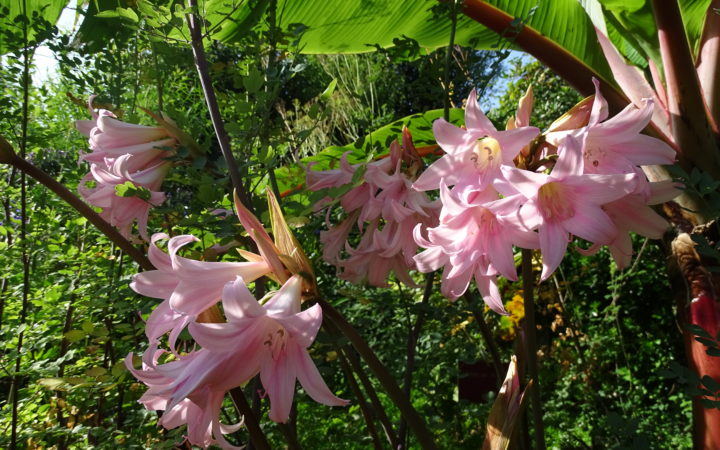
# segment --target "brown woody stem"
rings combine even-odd
[[[216,95],[210,78],[208,64],[203,45],[200,19],[197,13],[198,4],[196,0],[189,0],[188,4],[192,8],[192,12],[188,15],[188,25],[191,36],[191,44],[195,63],[216,136],[228,168],[233,187],[241,201],[249,210],[253,211],[250,199],[243,184],[241,175],[230,145],[230,140],[222,120]]]

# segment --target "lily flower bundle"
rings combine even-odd
[[[318,303],[302,311],[301,304],[303,294],[313,294],[315,288],[312,269],[281,216],[277,203],[270,193],[275,243],[256,218],[236,200],[239,220],[259,249],[260,255],[240,250],[247,262],[210,262],[193,260],[179,256],[179,249],[197,239],[190,235],[170,237],[166,254],[155,243],[169,237],[163,234],[154,234],[148,255],[156,270],[136,274],[130,287],[141,295],[163,299],[146,321],[146,335],[150,344],[143,357],[141,369],[134,368],[132,353],[127,356],[126,365],[133,375],[149,387],[140,400],[147,409],[165,411],[158,423],[169,429],[187,424],[187,439],[191,444],[206,447],[214,444],[226,448],[235,448],[223,436],[238,430],[244,423],[229,425],[220,423],[221,407],[227,392],[243,385],[258,374],[270,402],[270,419],[279,422],[288,421],[297,379],[311,398],[326,405],[344,406],[347,402],[335,396],[326,385],[308,353],[322,322],[322,310]],[[283,286],[262,303],[249,292],[247,283],[266,275]],[[186,353],[176,350],[178,335],[186,328],[197,347]],[[166,334],[169,350],[158,349]],[[215,305],[220,301],[226,322]]]
[[[89,139],[90,153],[81,154],[80,161],[90,162],[90,172],[82,179],[78,190],[82,197],[91,205],[102,208],[101,217],[117,228],[124,237],[130,239],[132,226],[136,221],[140,237],[149,241],[147,230],[148,215],[151,207],[158,206],[164,202],[165,194],[159,189],[172,164],[167,159],[179,142],[163,127],[153,127],[126,123],[121,121],[110,111],[102,109],[96,112],[92,107],[93,95],[89,102],[89,109],[93,120],[76,120],[76,128]]]
[[[386,286],[389,273],[394,272],[396,277],[406,285],[416,286],[408,271],[416,268],[413,258],[418,248],[412,236],[413,229],[419,224],[427,227],[438,225],[439,201],[432,201],[422,192],[412,189],[412,184],[422,165],[422,161],[412,142],[409,130],[403,129],[403,147],[396,141],[391,144],[389,156],[365,165],[349,165],[346,154],[342,156],[339,170],[313,171],[310,164],[306,169],[308,189],[316,191],[324,188],[339,187],[352,183],[362,169],[360,182],[340,198],[340,205],[348,215],[339,225],[331,226],[319,236],[324,246],[323,258],[337,267],[341,278],[357,283],[366,279],[372,286]],[[348,238],[355,225],[362,234],[358,246],[352,247]],[[340,252],[344,249],[348,256],[343,259]]]
[[[453,300],[464,293],[473,277],[487,304],[498,313],[506,314],[497,286],[497,276],[501,275],[511,280],[517,279],[513,248],[540,249],[543,257],[542,280],[547,279],[559,265],[574,235],[591,243],[586,253],[593,253],[606,244],[620,268],[627,266],[632,255],[632,247],[628,232],[632,231],[651,238],[660,238],[669,224],[647,205],[665,202],[679,194],[671,182],[648,183],[639,165],[673,164],[676,152],[662,141],[639,133],[649,124],[653,111],[653,101],[648,98],[640,109],[630,105],[614,117],[608,118],[607,105],[595,80],[596,92],[589,115],[585,108],[572,109],[570,116],[559,119],[542,138],[537,128],[528,126],[532,100],[530,93],[523,98],[515,120],[507,131],[498,131],[480,110],[474,91],[469,96],[465,112],[465,128],[459,128],[441,119],[433,123],[433,130],[437,141],[446,154],[429,167],[412,186],[419,190],[439,189],[442,206],[439,226],[425,230],[420,224],[415,229],[415,240],[426,250],[415,256],[418,270],[427,272],[444,267],[442,293]]]

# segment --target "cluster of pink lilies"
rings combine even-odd
[[[497,285],[497,276],[501,275],[511,280],[517,280],[514,248],[540,249],[543,257],[542,279],[547,279],[559,265],[574,235],[588,241],[592,246],[580,252],[593,253],[606,244],[620,268],[626,267],[633,256],[629,231],[651,238],[660,238],[668,226],[667,222],[648,206],[668,201],[680,193],[671,181],[648,183],[639,165],[673,164],[676,152],[661,140],[641,134],[653,115],[653,101],[647,98],[640,109],[631,105],[614,117],[608,118],[607,104],[597,88],[592,105],[582,103],[556,122],[544,134],[528,124],[533,102],[531,89],[521,100],[516,116],[503,131],[498,131],[480,109],[474,90],[469,96],[465,111],[465,127],[459,128],[442,119],[433,122],[433,131],[437,142],[446,153],[411,182],[417,170],[400,170],[400,165],[381,160],[369,164],[362,183],[351,190],[339,202],[349,215],[344,221],[320,235],[325,247],[324,258],[342,270],[344,277],[354,281],[367,277],[371,284],[382,286],[391,267],[400,281],[412,283],[407,271],[414,269],[429,272],[443,268],[442,293],[450,299],[456,299],[466,291],[473,276],[486,303],[496,312],[507,315]],[[345,155],[339,169],[322,172],[308,172],[308,187],[315,190],[349,183],[357,166],[349,166]],[[347,239],[352,225],[356,221],[360,229],[368,228],[356,249],[352,247]],[[422,192],[438,189],[440,193],[439,224],[433,225],[438,208]],[[350,256],[345,261],[338,256],[343,245]],[[406,138],[405,150],[413,149]],[[426,249],[416,255],[419,246]],[[386,230],[397,231],[389,236]]]
[[[110,111],[101,108],[97,113],[92,106],[94,96],[89,99],[89,109],[93,120],[76,120],[76,128],[89,139],[90,153],[81,154],[80,160],[90,162],[90,171],[81,181],[78,189],[83,198],[90,204],[102,209],[101,216],[112,225],[118,228],[123,236],[130,239],[132,235],[132,225],[137,222],[138,230],[143,239],[148,240],[147,227],[149,208],[163,204],[166,195],[159,190],[171,164],[168,158],[177,144],[177,140],[163,127],[153,127],[131,124],[121,121]],[[118,195],[117,187],[124,185],[130,187],[133,195]]]
[[[446,154],[425,169],[406,129],[402,146],[394,141],[388,157],[364,165],[350,165],[345,154],[338,169],[319,172],[307,167],[307,186],[312,190],[335,187],[359,181],[338,202],[348,215],[321,235],[324,259],[336,265],[343,279],[385,286],[391,271],[404,283],[415,286],[410,270],[429,272],[443,268],[442,294],[453,300],[465,293],[473,276],[486,303],[496,312],[506,314],[497,285],[498,275],[517,280],[514,247],[540,249],[543,259],[542,279],[548,278],[559,265],[574,235],[591,243],[577,250],[590,254],[607,245],[619,267],[627,266],[633,253],[628,231],[659,239],[669,224],[648,206],[667,201],[679,194],[672,182],[648,183],[639,165],[673,164],[675,151],[660,140],[640,134],[653,115],[653,100],[644,100],[642,108],[631,106],[609,119],[606,104],[598,89],[592,103],[582,102],[543,133],[528,124],[533,101],[531,91],[521,100],[518,112],[503,131],[498,131],[481,111],[474,92],[470,93],[465,111],[465,127],[459,128],[440,118],[432,125],[436,140]],[[308,353],[323,320],[319,304],[301,309],[305,280],[299,274],[313,271],[293,269],[287,251],[281,252],[260,223],[248,210],[236,203],[239,220],[258,247],[260,255],[241,250],[247,262],[213,262],[192,260],[178,255],[182,247],[198,239],[188,236],[153,235],[148,256],[156,269],[136,275],[130,287],[139,294],[163,300],[146,320],[146,335],[150,344],[137,370],[131,353],[125,363],[133,375],[149,387],[140,400],[150,410],[164,411],[159,423],[169,429],[187,424],[187,439],[193,445],[234,448],[223,436],[242,426],[221,424],[219,418],[227,392],[248,382],[258,374],[270,402],[270,419],[280,422],[288,421],[297,379],[310,397],[323,404],[341,406],[347,403],[330,392]],[[164,201],[160,185],[171,164],[167,159],[177,142],[164,127],[147,127],[120,122],[111,112],[99,110],[90,121],[77,121],[77,128],[90,138],[91,152],[80,157],[92,165],[79,190],[89,203],[102,208],[102,216],[129,237],[135,221],[141,236],[147,240],[148,210]],[[266,275],[282,286],[258,302],[246,285]],[[178,351],[175,341],[186,328],[196,344],[190,351]],[[131,182],[134,195],[119,195],[116,186]],[[350,244],[355,225],[362,234],[356,246]],[[438,189],[440,198],[432,201],[425,192]],[[156,244],[167,239],[167,254]],[[224,320],[216,306],[221,301]]]

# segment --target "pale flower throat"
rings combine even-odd
[[[538,206],[544,218],[550,220],[565,220],[574,216],[574,209],[571,202],[571,198],[566,187],[558,182],[548,182],[540,187],[538,193]]]
[[[501,147],[499,142],[495,139],[491,137],[486,137],[479,140],[474,144],[470,159],[476,169],[481,172],[485,172],[489,169],[499,167],[501,163]]]

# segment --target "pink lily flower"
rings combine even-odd
[[[419,271],[428,272],[445,266],[442,289],[443,294],[453,301],[465,292],[473,275],[486,303],[495,311],[501,314],[506,314],[496,283],[496,277],[498,273],[512,280],[517,280],[517,275],[514,260],[513,245],[528,248],[537,248],[539,244],[537,235],[502,219],[502,214],[509,214],[519,207],[520,198],[516,196],[509,199],[498,201],[498,194],[491,186],[483,191],[473,191],[470,201],[466,201],[441,182],[440,191],[443,207],[439,226],[427,230],[428,238],[423,237],[419,228],[415,228],[415,239],[418,244],[428,249],[414,256]]]
[[[567,136],[560,146],[559,151],[560,156],[550,175],[512,168],[502,168],[508,182],[527,199],[517,213],[504,216],[505,221],[530,230],[538,229],[540,249],[543,255],[543,268],[541,279],[546,280],[562,261],[571,234],[601,245],[611,244],[618,234],[617,226],[600,206],[618,199],[634,191],[637,183],[637,176],[636,172],[623,174],[584,174],[583,147],[573,136]]]
[[[359,283],[366,279],[369,285],[381,287],[388,287],[387,279],[391,270],[399,280],[410,287],[419,287],[409,274],[409,270],[416,267],[412,256],[418,248],[413,238],[412,229],[419,223],[414,220],[406,220],[402,222],[387,222],[381,231],[375,223],[371,224],[357,248],[353,249],[346,242],[346,250],[350,256],[348,259],[340,261],[338,265],[343,271],[338,277],[354,283]]]
[[[167,388],[190,362],[199,356],[200,352],[195,352],[185,356],[180,360],[158,365],[158,358],[165,353],[154,344],[147,350],[143,359],[142,367],[139,371],[133,367],[133,353],[128,354],[125,360],[125,364],[129,371],[139,380],[150,387],[139,400],[148,410],[163,411],[162,416],[157,423],[167,429],[171,429],[187,424],[187,433],[186,438],[191,444],[206,447],[216,443],[225,449],[239,449],[240,447],[232,446],[222,435],[235,432],[243,425],[243,421],[233,425],[226,425],[219,422],[219,415],[225,391],[206,386],[197,389],[192,394],[178,402],[171,404],[172,399],[171,393]]]
[[[130,154],[134,156],[128,164],[128,170],[132,172],[145,168],[158,162],[170,154],[168,150],[177,146],[177,140],[173,137],[162,127],[153,127],[128,123],[118,120],[112,112],[102,109],[96,112],[92,109],[92,101],[95,96],[91,96],[88,105],[92,120],[79,120],[75,122],[76,128],[83,134],[89,138],[89,147],[93,152],[81,155],[80,159],[93,163],[111,166],[115,159],[125,154]]]
[[[224,285],[239,276],[250,282],[270,272],[270,265],[262,259],[251,262],[210,262],[193,260],[179,256],[178,251],[187,244],[199,240],[193,236],[187,235],[175,236],[168,241],[168,254],[159,249],[155,242],[169,238],[166,234],[158,233],[153,235],[147,256],[157,269],[136,274],[129,287],[141,295],[165,300],[151,313],[146,325],[146,332],[148,339],[153,342],[171,330],[169,343],[172,350],[179,333],[199,314],[212,306],[221,298]]]
[[[396,141],[391,144],[389,157],[368,164],[361,183],[341,197],[340,204],[350,215],[338,225],[321,233],[324,259],[340,268],[340,277],[357,284],[365,279],[373,286],[387,286],[387,279],[391,270],[405,285],[416,286],[408,272],[416,267],[412,257],[418,250],[411,231],[419,223],[425,226],[436,226],[440,204],[436,201],[430,201],[426,195],[412,188],[412,180],[420,162],[409,132],[403,130],[403,147]],[[342,185],[350,182],[357,166],[349,166],[344,154],[340,168],[324,175],[308,173],[308,185],[312,189]],[[351,247],[347,240],[355,222],[364,234],[356,248]],[[343,260],[339,255],[344,247],[349,257]]]
[[[275,295],[262,306],[251,294],[240,276],[225,285],[222,302],[228,323],[190,323],[189,332],[202,348],[171,362],[163,364],[145,364],[142,370],[132,368],[132,354],[126,358],[126,365],[137,378],[150,387],[144,399],[162,399],[166,410],[172,410],[188,399],[202,410],[202,420],[196,420],[198,433],[203,438],[199,445],[207,445],[207,423],[211,424],[214,438],[221,446],[227,447],[219,421],[220,406],[225,392],[245,383],[259,372],[261,381],[270,399],[270,419],[279,422],[287,422],[294,395],[296,378],[310,397],[321,403],[332,406],[345,406],[348,402],[335,396],[328,388],[306,350],[314,340],[322,321],[322,310],[317,304],[303,311],[300,310],[302,281],[297,275],[289,279]]]
[[[675,160],[675,150],[663,141],[640,133],[649,123],[653,114],[654,104],[651,99],[644,99],[641,110],[630,104],[613,118],[607,119],[607,105],[599,89],[599,82],[593,78],[596,89],[593,111],[587,126],[579,129],[547,133],[546,140],[554,145],[559,145],[565,137],[571,135],[578,139],[585,139],[583,152],[585,173],[603,174],[620,173],[635,173],[637,165],[655,165],[672,164]]]
[[[147,224],[150,207],[161,205],[165,198],[164,192],[160,192],[161,184],[171,165],[166,159],[177,144],[177,140],[163,127],[152,127],[126,123],[118,120],[112,112],[102,109],[95,113],[92,107],[92,95],[87,106],[93,119],[76,121],[76,127],[83,134],[89,137],[90,153],[81,154],[80,160],[91,162],[91,172],[84,177],[79,188],[80,194],[92,205],[103,209],[101,216],[118,229],[126,238],[131,239],[131,225],[137,221],[139,234],[144,240],[148,241]],[[130,181],[135,187],[144,188],[148,191],[138,196],[121,197],[117,193],[115,187]],[[95,187],[87,187],[89,180],[97,183]]]
[[[482,190],[496,178],[503,176],[499,168],[504,165],[513,165],[513,160],[524,146],[540,133],[538,128],[526,126],[499,132],[481,110],[478,104],[475,91],[473,89],[468,97],[465,113],[465,129],[456,127],[443,119],[436,120],[433,124],[433,131],[437,142],[446,154],[428,167],[413,184],[413,188],[420,191],[438,189],[442,179],[449,186],[456,185],[456,189],[463,190],[467,187]]]
[[[639,108],[643,106],[644,99],[651,98],[655,106],[652,116],[653,123],[664,136],[672,139],[670,116],[667,106],[667,98],[665,90],[653,60],[648,61],[655,89],[648,82],[640,69],[625,62],[623,57],[609,39],[600,29],[595,28],[599,43],[616,81],[632,102]]]
[[[636,192],[601,206],[618,228],[618,235],[608,246],[612,256],[618,268],[623,269],[630,265],[633,253],[632,242],[628,233],[633,232],[652,239],[661,239],[664,233],[670,226],[666,220],[647,205],[654,205],[667,202],[679,195],[681,191],[670,180],[648,184],[648,190],[652,193],[648,199],[641,193]],[[600,245],[596,244],[587,249],[577,249],[581,253],[587,255],[593,255],[600,249]]]
[[[127,154],[116,159],[110,167],[104,168],[97,164],[91,165],[91,173],[84,177],[78,189],[80,193],[89,204],[103,209],[100,215],[112,225],[118,228],[122,235],[129,239],[131,238],[131,225],[137,221],[139,234],[146,240],[148,239],[147,228],[148,215],[151,207],[158,206],[164,202],[166,194],[158,191],[164,177],[170,167],[170,163],[162,160],[156,164],[140,171],[130,173],[128,166],[131,155]],[[136,196],[122,197],[117,195],[116,186],[121,185],[130,181],[135,187],[144,188],[147,192],[147,199]],[[97,184],[93,187],[86,186],[89,181],[93,181]]]
[[[340,260],[340,254],[359,215],[360,211],[357,210],[344,219],[341,223],[332,227],[327,219],[325,224],[328,224],[328,230],[324,230],[320,232],[320,241],[323,247],[323,259],[332,264],[337,265]]]

